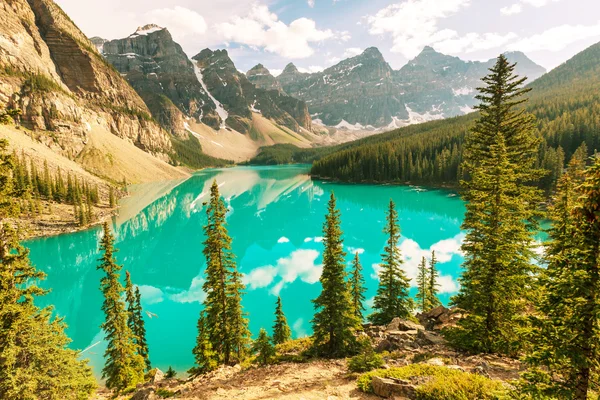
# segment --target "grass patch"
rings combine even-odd
[[[188,140],[181,140],[171,135],[171,140],[174,150],[173,159],[177,162],[185,165],[193,169],[199,169],[209,167],[225,167],[233,164],[233,162],[212,157],[203,153],[201,145],[197,138],[190,134]]]
[[[507,392],[502,382],[492,380],[482,376],[444,367],[421,364],[412,364],[404,367],[371,371],[360,376],[357,381],[357,385],[360,390],[367,393],[373,393],[372,380],[374,376],[407,380],[422,377],[430,377],[428,381],[417,386],[417,400],[486,400],[501,399]]]
[[[313,358],[312,350],[313,340],[309,337],[305,337],[287,341],[284,343],[276,345],[276,360],[279,361],[300,362],[301,363],[306,362],[312,358]]]
[[[155,394],[161,398],[169,398],[174,396],[175,394],[175,392],[169,390],[164,388],[158,388],[155,393]]]

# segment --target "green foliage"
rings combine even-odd
[[[437,297],[438,291],[438,285],[437,280],[439,276],[439,273],[436,268],[437,262],[435,255],[435,251],[432,251],[431,259],[428,266],[426,258],[423,256],[418,268],[417,285],[418,292],[416,296],[418,305],[423,313],[441,305],[439,298]]]
[[[202,372],[213,369],[216,363],[230,364],[232,362],[241,362],[246,355],[250,339],[248,323],[241,305],[241,298],[245,287],[241,280],[241,275],[237,270],[234,256],[231,250],[231,240],[226,227],[226,209],[225,204],[219,193],[218,183],[214,180],[211,190],[211,197],[206,209],[207,223],[204,228],[205,238],[203,253],[206,259],[206,280],[202,286],[207,295],[204,304],[204,308],[198,322],[198,337],[196,346],[193,351],[197,366],[193,371]]]
[[[65,332],[66,326],[62,319],[53,317],[53,311],[51,307],[40,309],[34,304],[37,297],[48,293],[37,285],[45,278],[45,274],[39,271],[30,263],[28,250],[19,244],[18,232],[12,221],[17,211],[13,197],[13,183],[14,169],[13,157],[7,151],[7,142],[0,139],[0,328],[0,398],[9,400],[41,398],[46,399],[84,399],[89,397],[97,387],[87,362],[78,360],[78,352],[67,348],[70,341]]]
[[[203,153],[201,145],[198,139],[191,134],[189,134],[189,138],[186,140],[182,140],[171,135],[171,141],[175,152],[173,158],[178,162],[191,168],[198,169],[209,167],[223,167],[232,165],[233,162],[212,157]]]
[[[256,361],[261,365],[267,365],[273,362],[276,353],[275,348],[271,342],[271,339],[262,327],[257,338],[254,342],[252,346],[252,351],[256,356]]]
[[[524,375],[523,389],[533,395],[539,394],[561,398],[586,399],[594,384],[593,374],[598,372],[600,352],[600,158],[596,158],[594,164],[582,173],[583,167],[581,158],[573,157],[566,172],[559,179],[558,190],[550,210],[552,222],[545,254],[547,265],[540,278],[544,291],[537,308],[539,312],[533,320],[534,329],[532,336],[534,344],[533,351],[525,358],[533,368]]]
[[[505,57],[501,55],[489,75],[484,78],[485,87],[479,88],[480,116],[467,138],[464,154],[464,168],[469,178],[462,182],[467,210],[462,228],[467,232],[462,249],[465,254],[464,271],[460,279],[461,291],[453,299],[454,304],[468,312],[467,316],[459,321],[460,328],[448,336],[458,348],[478,352],[494,352],[515,355],[524,343],[519,337],[519,328],[523,326],[524,312],[529,304],[528,297],[535,295],[535,282],[533,277],[538,268],[532,262],[535,256],[532,250],[538,225],[536,218],[539,214],[536,209],[541,200],[541,192],[531,184],[543,174],[535,166],[535,157],[539,142],[534,132],[534,118],[522,109],[528,89],[520,88],[525,79],[514,75],[515,65],[510,65]]]
[[[175,396],[175,392],[169,390],[165,388],[158,388],[155,393],[158,397],[163,398],[170,398],[174,396]]]
[[[314,345],[317,354],[327,357],[343,357],[356,351],[356,339],[353,332],[358,323],[352,307],[349,288],[346,280],[345,261],[344,257],[342,233],[340,226],[340,213],[336,206],[336,200],[332,191],[328,205],[328,211],[323,228],[324,243],[323,262],[323,269],[320,279],[322,290],[320,294],[313,302],[316,311],[312,321]]]
[[[27,73],[25,79],[23,83],[23,89],[28,92],[35,93],[48,93],[59,92],[66,95],[71,96],[64,88],[51,78],[43,74],[39,73]]]
[[[275,318],[275,322],[273,328],[273,343],[277,345],[285,342],[291,339],[291,330],[288,324],[282,308],[281,297],[278,296],[276,305]]]
[[[173,366],[169,366],[165,374],[165,378],[170,379],[174,378],[177,376],[177,372],[171,367]]]
[[[399,317],[405,319],[412,315],[413,302],[409,295],[410,282],[402,267],[403,261],[400,253],[399,244],[401,235],[398,223],[398,214],[395,208],[394,202],[390,200],[388,213],[386,219],[387,222],[383,232],[388,235],[388,239],[382,255],[382,262],[380,265],[381,270],[379,274],[379,286],[374,301],[374,313],[369,316],[369,320],[377,325],[386,325],[391,322],[394,318]]]
[[[404,367],[371,371],[360,376],[357,381],[358,389],[366,393],[372,393],[373,389],[371,383],[374,376],[407,380],[412,378],[427,377],[424,383],[418,385],[416,389],[417,395],[416,400],[486,400],[499,399],[506,391],[502,382],[489,379],[480,375],[468,373],[445,367],[422,364],[412,364]]]
[[[128,316],[124,301],[122,300],[123,288],[119,280],[119,273],[122,267],[115,262],[114,254],[117,250],[113,247],[115,240],[107,223],[104,223],[104,234],[101,240],[100,250],[102,254],[98,268],[106,274],[101,280],[100,288],[104,297],[102,309],[105,315],[105,320],[100,327],[104,330],[107,347],[104,355],[105,359],[105,365],[102,371],[102,377],[106,379],[106,388],[114,389],[118,392],[143,382],[145,364],[143,356],[138,353],[138,346],[135,341],[135,337],[127,322]]]
[[[126,270],[126,287],[125,287],[127,307],[128,317],[127,324],[134,336],[134,341],[137,346],[137,353],[143,357],[146,371],[152,370],[149,358],[149,352],[146,337],[146,331],[143,316],[143,310],[141,304],[141,295],[138,286],[134,287],[131,281],[130,273]]]
[[[302,149],[290,144],[278,144],[271,146],[261,147],[257,155],[247,163],[251,165],[273,165],[306,163],[310,163],[327,152],[333,151],[333,148],[320,148]]]
[[[352,372],[367,372],[376,369],[380,368],[384,365],[384,361],[383,357],[379,354],[375,353],[369,345],[369,349],[368,349],[353,357],[349,360],[348,365],[348,369]]]
[[[363,324],[364,319],[363,313],[365,309],[364,305],[366,288],[364,278],[362,274],[362,265],[361,265],[358,252],[356,252],[353,260],[349,283],[350,285],[350,293],[353,312],[359,324]]]

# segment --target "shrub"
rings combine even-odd
[[[313,340],[309,337],[305,337],[296,339],[292,340],[289,340],[281,344],[276,345],[276,350],[278,355],[284,355],[299,354],[308,351],[312,348]]]
[[[370,371],[374,369],[380,368],[384,365],[384,361],[382,356],[373,352],[367,352],[355,356],[351,358],[348,364],[348,367],[351,372],[365,372]]]
[[[374,376],[407,380],[418,377],[428,377],[432,378],[417,387],[417,400],[488,400],[499,399],[506,391],[502,383],[482,376],[444,367],[421,364],[412,364],[405,367],[371,371],[360,376],[357,381],[357,385],[360,390],[367,393],[372,393],[372,380]]]
[[[162,398],[169,398],[174,396],[175,394],[175,392],[169,390],[164,388],[158,388],[155,393],[158,396]]]
[[[176,377],[177,373],[171,366],[169,366],[165,374],[165,378],[170,379]]]

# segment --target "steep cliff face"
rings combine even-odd
[[[23,109],[22,124],[31,129],[53,132],[46,139],[47,143],[66,156],[74,157],[85,145],[91,124],[97,124],[144,150],[167,160],[172,150],[170,138],[150,117],[150,113],[144,102],[120,75],[101,57],[96,48],[52,0],[8,0],[0,3],[0,107],[14,107]]]
[[[296,132],[302,128],[311,130],[311,121],[306,104],[302,101],[288,96],[276,90],[269,90],[258,88],[243,74],[239,72],[225,50],[215,50],[205,49],[193,58],[201,72],[202,78],[209,91],[226,110],[228,114],[227,125],[240,132],[247,133],[251,130],[252,112],[259,112],[265,117]]]
[[[174,42],[168,30],[154,25],[147,25],[137,29],[135,33],[126,38],[109,41],[102,44],[103,55],[127,80],[145,101],[156,120],[164,127],[180,137],[187,137],[184,124],[186,117],[191,117],[212,127],[218,129],[222,122],[216,110],[216,106],[202,86],[196,74],[192,63],[183,51],[180,45]]]

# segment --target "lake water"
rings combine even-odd
[[[250,320],[251,331],[255,336],[261,327],[271,330],[276,294],[282,297],[284,311],[295,337],[311,334],[312,300],[318,295],[322,245],[322,227],[330,190],[335,192],[342,215],[342,226],[348,262],[355,251],[359,251],[368,288],[366,296],[370,304],[377,288],[377,267],[386,239],[382,230],[390,197],[397,203],[402,231],[401,248],[408,274],[413,279],[422,256],[429,257],[431,250],[436,250],[441,276],[441,299],[445,304],[458,289],[457,279],[462,261],[459,248],[463,235],[460,228],[464,213],[464,203],[452,192],[399,186],[349,185],[310,181],[307,166],[280,166],[276,167],[241,167],[203,171],[184,181],[145,185],[134,188],[135,195],[123,200],[121,214],[111,223],[117,239],[117,259],[132,276],[133,283],[141,288],[147,333],[152,364],[164,370],[170,365],[183,372],[193,364],[191,352],[195,342],[196,324],[204,294],[202,290],[204,262],[202,247],[205,218],[203,202],[207,201],[210,185],[216,178],[228,206],[227,222],[239,268],[244,275],[248,290],[242,302]],[[96,229],[26,242],[31,250],[31,259],[37,267],[49,275],[43,286],[53,291],[38,302],[42,305],[53,304],[58,314],[65,317],[73,348],[84,349],[98,375],[103,363],[103,336],[99,327],[103,319],[101,310],[102,296],[99,287],[101,272],[96,270],[101,229]]]

